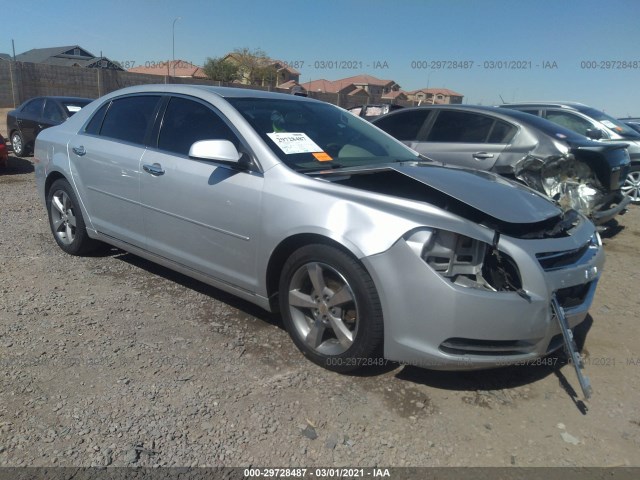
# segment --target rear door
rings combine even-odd
[[[101,233],[142,248],[146,245],[140,203],[140,160],[144,152],[160,104],[161,96],[147,94],[126,96],[106,103],[94,114],[84,130],[71,140],[68,147],[73,177],[94,227]]]
[[[426,135],[411,147],[417,151],[433,159],[447,164],[482,170],[490,170],[494,165],[516,130],[511,124],[480,113],[455,110],[437,109],[437,114]]]

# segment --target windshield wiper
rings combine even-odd
[[[332,162],[327,162],[327,164],[320,167],[298,168],[294,169],[300,173],[310,173],[319,172],[327,170],[331,170],[335,169],[344,168],[344,165],[339,164]]]

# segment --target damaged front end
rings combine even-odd
[[[514,176],[530,187],[545,194],[554,200],[564,210],[577,210],[587,216],[597,224],[605,223],[624,211],[629,202],[625,199],[620,190],[620,180],[623,169],[628,167],[628,154],[624,148],[616,147],[603,152],[592,149],[573,149],[564,154],[542,157],[530,153],[514,165]],[[598,161],[595,156],[603,157]]]
[[[562,156],[550,157],[542,159],[534,156],[528,155],[516,164],[514,170],[516,178],[522,181],[530,187],[545,193],[554,200],[565,210],[577,210],[589,217],[601,207],[608,197],[591,167],[584,162],[576,159],[571,153]]]
[[[495,292],[515,292],[524,298],[529,298],[522,288],[522,281],[520,273],[515,261],[508,255],[497,248],[500,235],[496,233],[493,245],[457,233],[436,229],[422,229],[407,236],[405,240],[415,253],[436,272],[457,286]]]

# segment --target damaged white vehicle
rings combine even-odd
[[[35,142],[36,182],[57,244],[67,253],[81,255],[106,242],[237,295],[268,310],[279,310],[295,345],[311,360],[331,370],[346,371],[391,360],[437,369],[465,369],[491,367],[535,359],[563,346],[560,316],[572,328],[584,320],[592,301],[605,258],[594,224],[574,210],[564,211],[536,191],[491,173],[437,166],[365,121],[331,105],[306,98],[257,91],[196,86],[157,85],[127,88],[98,99],[61,125],[43,131]]]
[[[420,153],[443,163],[494,172],[520,181],[553,199],[565,210],[576,209],[599,225],[604,224],[625,211],[630,201],[621,190],[630,169],[630,158],[626,143],[599,143],[544,119],[518,111],[494,107],[443,105],[435,105],[399,110],[378,118],[371,122]]]

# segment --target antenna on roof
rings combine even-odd
[[[499,98],[500,98],[503,104],[507,103],[499,93]]]

